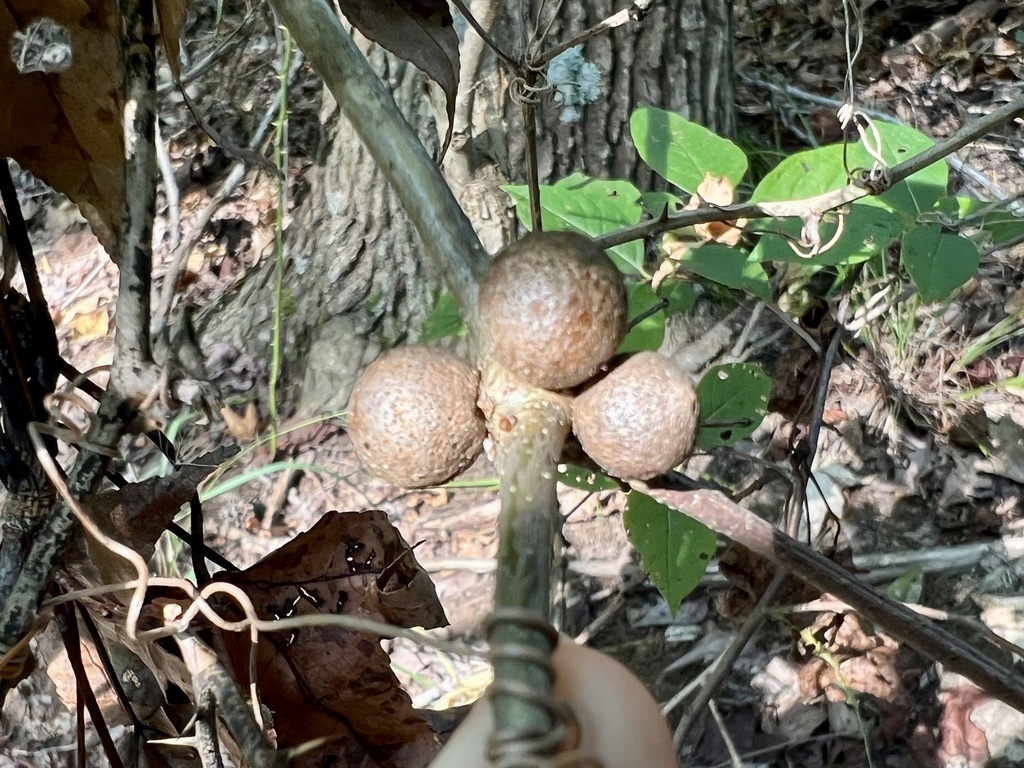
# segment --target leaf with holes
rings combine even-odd
[[[939,225],[927,224],[913,228],[903,236],[901,260],[918,289],[922,300],[929,303],[943,298],[961,286],[977,272],[980,258],[977,246],[967,239],[943,232]]]
[[[682,513],[672,509],[637,491],[631,491],[628,496],[624,522],[629,539],[640,555],[642,566],[674,612],[679,608],[683,599],[697,586],[715,551],[717,535],[705,526]]]
[[[671,183],[692,194],[707,176],[728,178],[735,188],[745,176],[748,163],[746,156],[739,147],[698,124],[687,120],[679,114],[648,106],[635,109],[630,118],[631,135],[640,157],[656,172]]]
[[[758,364],[722,364],[711,369],[702,378],[697,389],[700,406],[701,425],[696,442],[698,447],[706,449],[732,444],[754,432],[764,418],[772,382]]]
[[[620,487],[617,481],[598,471],[572,464],[559,465],[558,481],[567,486],[582,490],[594,492],[604,490],[614,490]]]

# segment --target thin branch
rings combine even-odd
[[[543,231],[543,220],[540,196],[538,162],[536,104],[532,91],[537,79],[535,74],[531,73],[526,76],[525,98],[523,103],[524,113],[524,129],[526,134],[525,151],[526,158],[527,180],[532,231],[537,232]]]
[[[156,372],[152,362],[149,333],[152,248],[152,222],[155,205],[155,47],[156,35],[152,4],[139,0],[120,0],[124,34],[121,46],[125,52],[126,154],[124,211],[119,249],[119,290],[116,307],[117,325],[111,379],[85,442],[106,448],[100,453],[82,449],[66,483],[70,495],[79,499],[93,492],[103,478],[113,449],[136,416],[138,392],[156,384]],[[17,644],[36,616],[37,608],[59,556],[71,539],[76,521],[66,503],[55,505],[44,521],[7,600],[0,610],[0,652]]]
[[[980,653],[974,647],[884,594],[877,592],[833,561],[786,535],[755,514],[731,502],[721,493],[710,491],[682,491],[632,482],[632,486],[670,507],[686,514],[726,537],[762,556],[810,585],[843,601],[896,639],[907,644],[951,671],[961,674],[988,693],[1015,708],[1024,711],[1024,679]]]
[[[483,41],[496,53],[498,57],[508,65],[514,72],[518,72],[521,68],[520,64],[502,49],[494,40],[490,35],[484,25],[481,24],[471,12],[463,0],[452,0],[453,4],[455,5],[466,20],[474,29]]]
[[[184,634],[178,634],[174,636],[183,659],[192,676],[194,693],[202,709],[211,712],[215,702],[219,704],[216,708],[238,745],[248,764],[254,768],[283,768],[287,763],[285,754],[272,748],[261,731],[234,680],[216,657],[207,647],[191,636]]]
[[[427,253],[460,303],[464,316],[474,318],[477,301],[478,283],[490,261],[471,224],[431,159],[378,77],[373,72],[334,12],[324,0],[271,0],[271,4],[322,78],[399,198],[417,231]]]
[[[571,39],[558,44],[547,50],[530,63],[531,67],[539,69],[543,67],[553,59],[565,51],[582,44],[610,30],[629,23],[642,20],[653,4],[653,0],[634,0],[631,6],[616,13]]]
[[[694,697],[688,700],[680,721],[675,729],[674,740],[677,747],[681,746],[687,735],[702,716],[711,699],[732,672],[737,661],[751,639],[767,617],[771,604],[788,578],[786,571],[779,571],[774,577],[752,611],[734,636],[729,646],[717,660]]]
[[[697,224],[741,219],[795,217],[805,220],[817,220],[826,212],[868,196],[880,194],[892,186],[935,162],[943,159],[1001,125],[1024,114],[1024,98],[1020,98],[967,125],[947,140],[935,145],[890,169],[883,183],[870,188],[862,182],[855,181],[840,189],[803,199],[791,201],[767,201],[759,203],[746,202],[725,206],[702,205],[695,209],[643,222],[596,239],[602,249]]]

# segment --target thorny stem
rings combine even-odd
[[[876,189],[855,181],[840,189],[805,199],[788,201],[745,202],[724,206],[702,204],[698,208],[651,220],[596,238],[599,246],[606,248],[697,224],[742,219],[797,217],[807,221],[816,221],[824,213],[860,199],[878,194],[926,167],[947,157],[1001,125],[1024,115],[1024,98],[1016,100],[965,126],[951,137],[889,169],[883,184]]]

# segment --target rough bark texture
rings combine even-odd
[[[633,180],[642,190],[658,183],[639,159],[629,133],[629,115],[636,106],[652,105],[679,113],[719,133],[730,135],[734,132],[734,117],[731,50],[733,41],[731,5],[724,0],[663,0],[656,2],[641,23],[625,25],[585,43],[582,54],[600,69],[605,84],[602,99],[586,108],[579,123],[562,123],[555,105],[542,106],[539,116],[545,127],[538,139],[539,174],[542,181],[581,171],[592,176]],[[593,0],[583,3],[564,2],[547,38],[553,42],[568,39],[612,15],[625,5],[621,0]],[[525,179],[522,111],[507,98],[503,98],[504,114],[510,128],[507,134],[511,178]],[[509,18],[505,40],[518,40],[515,30],[522,22]]]
[[[285,396],[305,414],[344,407],[355,376],[384,348],[413,337],[440,286],[419,258],[419,241],[392,193],[328,96],[322,114],[324,129],[321,156],[311,176],[309,192],[288,229]],[[732,133],[731,12],[726,0],[665,0],[656,3],[641,24],[630,24],[588,42],[583,52],[605,75],[603,98],[585,109],[582,121],[564,124],[553,103],[540,106],[539,167],[542,182],[579,170],[592,176],[630,179],[646,190],[663,185],[638,159],[629,136],[628,116],[637,105],[650,104],[677,111],[721,133]],[[486,248],[494,251],[509,231],[507,203],[497,186],[509,178],[518,183],[525,179],[522,109],[508,98],[509,73],[498,68],[493,52],[482,55],[472,97],[472,137],[465,148],[456,143],[445,170],[458,198],[481,233]],[[257,361],[269,350],[272,265],[265,265],[211,321],[205,339],[230,340]],[[431,148],[437,146],[437,135],[421,73],[375,49],[370,60],[392,88],[401,109]],[[576,34],[616,12],[623,2],[595,0],[585,3],[562,3],[547,40],[555,42]],[[494,35],[507,50],[519,55],[522,21],[514,13],[499,21]]]
[[[306,414],[344,407],[355,375],[383,349],[405,340],[409,328],[418,327],[430,305],[438,283],[419,257],[420,242],[397,200],[328,93],[321,112],[323,131],[320,155],[309,176],[309,189],[286,232],[287,267],[284,282],[285,367],[283,377],[285,398]],[[270,348],[273,262],[269,261],[247,279],[239,291],[211,321],[205,335],[207,339],[229,340],[258,361]],[[429,105],[423,98],[423,76],[415,69],[372,46],[369,55],[374,68],[392,88],[397,103],[429,147],[437,142]]]

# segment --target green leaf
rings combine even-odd
[[[767,275],[759,260],[750,260],[748,254],[736,248],[714,243],[708,243],[698,248],[689,250],[680,261],[681,265],[690,272],[733,289],[746,291],[766,301],[772,301],[771,289]]]
[[[664,338],[666,315],[665,310],[661,309],[647,317],[630,329],[616,351],[617,354],[647,350],[656,351],[661,345]],[[648,282],[627,285],[628,310],[627,317],[632,321],[663,301],[651,288]]]
[[[662,281],[657,290],[657,294],[669,303],[665,310],[667,316],[688,312],[694,305],[697,299],[692,282],[675,278],[669,278]]]
[[[659,219],[666,210],[668,214],[676,213],[682,210],[685,205],[684,201],[677,196],[667,192],[646,192],[641,195],[640,202],[644,212],[655,219]]]
[[[595,238],[639,223],[642,214],[639,191],[630,183],[625,181],[593,179],[579,173],[574,173],[552,185],[540,185],[540,196],[543,228],[548,231],[567,230],[578,231]],[[643,263],[644,249],[640,240],[609,248],[609,254],[623,273],[644,275]],[[530,218],[529,191],[526,185],[507,185],[502,187],[514,203],[521,222],[528,230],[532,225]]]
[[[717,539],[714,532],[681,512],[671,509],[642,493],[631,491],[628,495],[624,522],[629,540],[639,553],[642,566],[665,599],[673,613],[678,610],[684,598],[696,587],[714,555]]]
[[[742,181],[747,169],[748,161],[742,150],[730,141],[718,136],[703,126],[689,121],[677,114],[646,105],[633,111],[630,120],[631,135],[640,156],[648,166],[671,183],[692,194],[707,175],[729,178],[734,188]]]
[[[696,442],[698,447],[706,449],[732,444],[754,432],[765,416],[772,382],[760,366],[755,364],[727,364],[711,368],[702,378],[697,388],[700,410],[701,425]],[[717,426],[704,426],[713,423]]]
[[[939,225],[929,224],[916,227],[905,234],[902,241],[902,262],[919,291],[922,301],[929,303],[939,300],[961,286],[977,272],[980,259],[977,246],[967,239],[954,235],[944,233]]]
[[[558,475],[558,481],[567,486],[587,491],[615,490],[620,487],[619,483],[603,473],[587,468],[572,464],[561,465],[565,469],[560,469]]]
[[[809,258],[805,258],[794,251],[783,236],[772,234],[763,235],[755,246],[749,258],[754,262],[783,261],[807,266],[850,265],[865,261],[881,251],[898,238],[903,228],[901,222],[891,213],[879,207],[856,203],[849,206],[849,211],[842,222],[843,230],[837,242],[826,250]],[[830,242],[839,225],[839,214],[829,211],[823,217],[819,229],[821,239],[824,244]],[[768,225],[774,227],[780,232],[788,234],[793,242],[799,240],[801,224],[797,219],[787,218]]]
[[[835,144],[795,154],[786,158],[762,179],[752,195],[752,202],[771,200],[796,200],[843,188],[848,182],[843,162],[843,145]],[[868,205],[880,205],[910,218],[931,209],[945,194],[948,178],[948,169],[944,161],[938,161],[889,189],[878,198],[866,198],[861,202]],[[891,168],[933,145],[933,139],[905,125],[875,121],[881,140],[881,156]],[[873,160],[858,141],[847,146],[847,164],[852,171],[858,168],[871,169]]]
[[[462,335],[466,330],[466,326],[457,303],[452,294],[445,292],[439,296],[430,314],[426,319],[421,330],[420,343],[428,344],[455,335]]]

